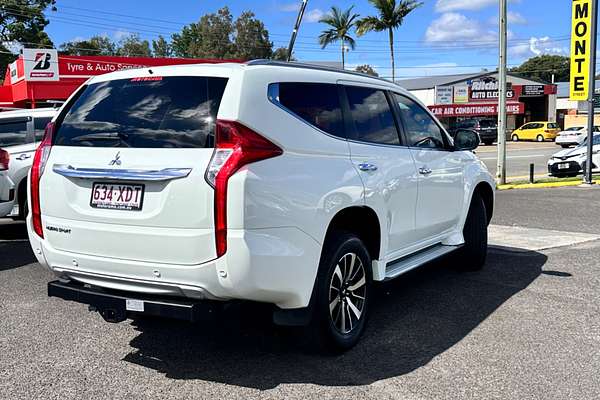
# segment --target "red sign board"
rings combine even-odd
[[[441,105],[429,106],[429,108],[433,113],[435,115],[440,118],[445,117],[466,117],[475,116],[498,115],[498,103],[469,103],[467,104],[459,104]],[[524,114],[525,110],[525,104],[520,102],[512,102],[507,104],[507,113],[513,115]]]

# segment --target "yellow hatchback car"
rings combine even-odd
[[[529,140],[533,140],[539,142],[550,140],[554,141],[559,133],[560,129],[557,123],[549,122],[530,122],[513,131],[511,137],[512,141]]]

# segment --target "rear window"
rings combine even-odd
[[[27,129],[27,118],[11,118],[9,119],[0,120],[0,148],[24,144],[28,144]]]
[[[52,119],[51,117],[36,117],[34,120],[34,133],[36,141],[40,141],[42,140],[45,133],[45,129],[47,125]]]
[[[345,138],[345,133],[338,88],[336,84],[304,83],[287,82],[278,84],[278,99],[273,99],[305,121],[325,132],[338,137]]]
[[[496,128],[497,126],[497,125],[496,121],[492,120],[481,120],[480,123],[480,127],[483,128]]]
[[[558,127],[559,126],[555,123],[548,123],[548,128],[551,129],[557,129]]]
[[[108,81],[87,86],[62,118],[53,144],[67,146],[156,148],[206,148],[214,146],[214,128],[218,110],[227,81],[225,78],[205,77],[153,77],[146,79],[138,78]]]

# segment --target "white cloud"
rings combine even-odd
[[[435,7],[436,11],[441,13],[446,12],[462,10],[478,10],[494,5],[498,5],[498,0],[437,0]],[[520,2],[520,0],[509,0],[509,2]]]
[[[114,39],[118,41],[119,41],[132,35],[131,32],[118,29],[120,30],[115,31],[113,35]]]
[[[314,23],[319,21],[320,19],[324,17],[326,13],[321,10],[317,8],[317,9],[310,10],[310,11],[306,13],[305,17],[304,17],[306,22],[310,23]]]
[[[300,6],[298,2],[293,2],[295,3],[291,3],[281,4],[278,8],[279,10],[283,12],[296,12],[299,10]]]
[[[425,41],[429,43],[441,42],[464,41],[474,40],[480,45],[484,42],[493,42],[497,40],[496,34],[492,31],[487,31],[477,20],[471,19],[459,13],[446,13],[441,15],[438,19],[434,20],[427,29],[425,35]]]
[[[521,58],[528,58],[533,56],[537,56],[545,54],[558,55],[568,55],[568,48],[559,42],[553,41],[551,38],[547,37],[531,37],[527,42],[523,42],[510,46],[508,50],[510,56]]]

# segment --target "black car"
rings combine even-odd
[[[458,130],[465,129],[475,130],[479,134],[481,142],[486,145],[490,145],[497,141],[498,135],[497,125],[497,121],[492,119],[469,119],[467,120],[459,121],[454,127],[451,131],[452,136],[454,136]]]

